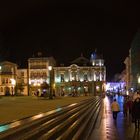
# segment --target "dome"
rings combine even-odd
[[[92,53],[91,56],[91,60],[99,59],[103,59],[102,55],[96,52],[98,51],[94,50],[96,51]]]

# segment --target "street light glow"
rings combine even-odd
[[[52,66],[50,66],[48,68],[50,72],[52,70]]]
[[[11,83],[14,87],[16,83],[15,79],[10,79],[11,81]]]
[[[138,78],[138,83],[140,83],[140,75]]]

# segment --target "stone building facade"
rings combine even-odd
[[[17,78],[17,64],[7,61],[2,61],[4,62],[0,62],[0,95],[14,95],[15,93],[15,89]]]
[[[127,57],[126,58],[124,62],[126,66],[126,83],[127,87],[126,85],[127,90],[132,90],[134,91],[139,89],[140,91],[140,31],[138,31],[134,37],[133,41],[132,39],[131,47],[129,51],[129,56]]]
[[[28,59],[28,67],[23,69],[19,68],[16,64],[9,62],[1,62],[0,67],[0,88],[1,92],[0,93],[1,95],[5,95],[7,92],[7,86],[8,88],[9,94],[17,94],[14,92],[19,92],[24,95],[34,95],[38,91],[40,95],[43,92],[50,92],[50,86],[53,92],[57,96],[71,95],[75,96],[82,95],[86,95],[90,94],[97,95],[101,95],[104,91],[105,93],[106,75],[106,67],[105,67],[103,58],[95,52],[95,53],[91,54],[90,60],[86,58],[82,55],[76,59],[71,62],[71,64],[66,66],[64,65],[57,66],[56,63],[55,59],[52,57],[44,57],[40,56],[31,58]],[[46,88],[44,90],[43,87],[44,82],[46,84]],[[8,78],[9,83],[5,82],[2,82]],[[51,70],[48,68],[51,66]]]

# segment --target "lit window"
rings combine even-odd
[[[3,92],[3,87],[1,87],[1,92]]]
[[[61,82],[64,82],[64,74],[61,74]]]
[[[87,81],[88,79],[87,74],[85,74],[84,77],[84,81]]]

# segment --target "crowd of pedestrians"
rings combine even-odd
[[[134,93],[133,92],[132,96],[124,96],[123,105],[123,113],[124,117],[129,117],[130,120],[131,118],[132,123],[136,124],[135,125],[135,129],[136,128],[140,129],[140,92],[138,91]],[[119,111],[120,113],[120,108],[119,104],[116,99],[114,95],[113,103],[112,101],[111,106],[111,108],[113,116],[113,118],[116,122],[117,119],[117,115]]]
[[[140,92],[138,91],[134,93],[133,96],[128,96],[124,97],[123,107],[123,111],[124,117],[127,117],[129,113],[129,115],[133,123],[135,123],[135,128],[140,128]]]

